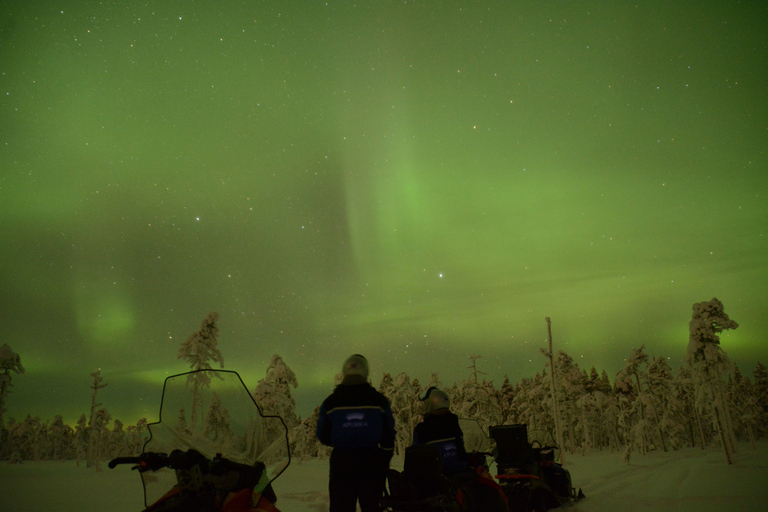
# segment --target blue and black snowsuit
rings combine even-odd
[[[425,420],[416,426],[413,436],[413,445],[430,444],[437,446],[441,452],[443,460],[443,471],[447,476],[467,470],[467,456],[463,439],[463,433],[460,426],[458,417],[447,409],[438,409],[437,411],[423,415]]]
[[[324,444],[333,447],[330,462],[329,496],[331,512],[355,512],[358,498],[362,512],[379,512],[379,502],[383,495],[386,474],[393,452],[395,436],[394,422],[389,401],[362,378],[356,375],[349,375],[321,405],[316,434],[318,439]]]

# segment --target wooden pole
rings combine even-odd
[[[549,317],[546,318],[548,333],[548,346],[550,363],[551,385],[551,390],[556,433],[558,446],[560,447],[560,464],[565,464],[565,448],[563,442],[562,431],[560,423],[559,409],[556,390],[555,379],[555,374],[554,357],[552,337],[551,326],[551,321]]]

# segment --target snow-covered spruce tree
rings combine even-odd
[[[601,449],[606,446],[610,448],[611,452],[620,450],[620,446],[618,421],[620,410],[612,388],[605,390],[602,387],[597,389],[593,392],[598,418],[598,437],[599,441],[598,445]]]
[[[12,418],[8,421],[7,430],[8,437],[7,442],[9,453],[10,453],[9,460],[14,463],[19,463],[25,460],[35,460],[35,444],[38,427],[40,423],[39,417],[32,417],[29,413],[23,421],[17,422]]]
[[[500,424],[513,424],[517,422],[519,416],[514,399],[517,393],[516,387],[512,385],[507,375],[505,375],[501,386],[498,392],[498,401],[501,413],[501,420]]]
[[[193,371],[211,369],[211,362],[220,364],[220,369],[224,367],[223,357],[217,346],[217,339],[218,329],[217,325],[218,313],[213,312],[208,314],[202,322],[199,330],[191,334],[180,346],[177,358],[185,360]],[[199,413],[202,418],[203,406],[200,397],[199,388],[210,386],[210,377],[207,372],[189,374],[188,383],[192,385],[193,398],[190,425],[194,429]]]
[[[611,445],[611,438],[608,434],[610,425],[606,423],[606,413],[610,404],[609,400],[611,391],[609,382],[605,388],[600,374],[593,365],[588,375],[582,370],[584,386],[583,398],[578,401],[582,412],[583,433],[584,437],[582,449],[582,453],[587,453],[591,447],[600,449]]]
[[[394,380],[389,372],[384,372],[380,383],[378,389],[379,392],[388,398],[393,395],[394,391]]]
[[[663,431],[661,429],[661,411],[662,403],[654,394],[650,386],[650,378],[648,374],[648,357],[644,352],[644,345],[639,349],[635,349],[630,357],[625,360],[625,366],[619,373],[617,380],[629,379],[635,391],[632,395],[632,401],[624,412],[632,418],[632,423],[629,427],[625,460],[629,461],[631,451],[636,447],[643,455],[652,447],[656,450],[660,444],[665,452],[667,449]]]
[[[625,462],[629,463],[632,452],[636,447],[634,443],[638,442],[642,443],[644,437],[633,435],[632,430],[637,422],[638,408],[633,405],[637,399],[638,392],[635,385],[630,376],[620,372],[616,376],[614,384],[614,395],[616,398],[619,410],[617,421],[620,436],[622,437],[625,447],[624,458]]]
[[[68,448],[71,441],[73,432],[72,428],[64,423],[61,415],[56,415],[53,421],[48,428],[47,435],[49,443],[50,452],[47,458],[51,460],[65,460],[69,458],[71,450]]]
[[[20,423],[16,432],[18,438],[19,456],[20,460],[31,460],[35,461],[40,459],[39,454],[39,445],[37,445],[37,437],[41,419],[37,416],[33,417],[29,413],[26,418]]]
[[[42,422],[39,417],[33,417],[33,424],[31,427],[31,436],[28,441],[31,445],[31,450],[32,455],[30,458],[35,461],[44,460],[48,450],[47,434],[48,422]]]
[[[124,429],[124,425],[122,421],[118,419],[114,420],[112,430],[102,433],[106,438],[102,445],[102,457],[107,460],[120,456],[129,456],[130,454],[127,441],[127,435]]]
[[[21,361],[20,356],[14,352],[6,343],[0,349],[0,443],[4,439],[3,429],[4,431],[4,418],[6,400],[12,386],[12,378],[11,371],[22,375],[25,371]],[[0,444],[0,450],[2,449],[2,445]]]
[[[97,471],[101,471],[101,461],[104,439],[108,434],[107,426],[112,416],[104,409],[100,407],[96,412],[88,428],[88,440],[87,467],[95,467]]]
[[[186,419],[186,411],[183,407],[178,411],[176,423],[174,427],[175,430],[180,437],[185,438],[191,437],[193,434],[192,430],[189,428],[188,423]]]
[[[86,414],[82,413],[75,426],[74,441],[74,446],[76,465],[79,465],[81,460],[86,459],[87,446],[88,442],[88,431]]]
[[[330,457],[331,448],[321,444],[315,435],[320,409],[317,405],[309,417],[302,419],[299,424],[289,431],[289,441],[291,448],[291,459],[299,462],[303,462],[310,459],[315,458],[322,460],[326,460]]]
[[[731,364],[726,354],[721,348],[718,334],[725,330],[738,328],[738,324],[725,313],[723,305],[716,297],[710,301],[693,304],[693,314],[689,326],[690,335],[685,362],[691,366],[696,392],[696,405],[699,411],[704,411],[704,404],[711,404],[712,413],[710,416],[715,425],[727,463],[732,464],[735,447],[730,416],[724,390],[725,384],[723,379],[731,372]]]
[[[589,393],[583,393],[576,401],[576,407],[581,412],[576,426],[577,432],[581,432],[580,449],[582,455],[589,455],[594,444],[593,440],[596,428],[594,424],[594,418],[596,417],[597,405],[594,396]]]
[[[235,440],[235,436],[231,429],[231,417],[229,412],[223,405],[217,392],[213,392],[205,415],[203,435],[224,451],[228,448],[232,447]]]
[[[655,356],[647,366],[647,388],[652,398],[652,402],[657,413],[659,424],[659,431],[665,451],[669,448],[675,450],[684,447],[686,438],[684,411],[684,405],[673,392],[673,383],[674,379],[671,369],[664,358]]]
[[[414,388],[413,383],[409,377],[404,371],[391,379],[391,383],[387,383],[385,396],[389,400],[395,422],[396,437],[395,444],[395,453],[404,453],[405,448],[411,445],[413,431],[415,427],[419,422],[421,418],[417,411],[417,407],[420,390],[419,388]]]
[[[554,419],[552,413],[550,387],[550,379],[545,371],[543,375],[538,373],[532,378],[523,378],[520,383],[516,394],[513,400],[515,408],[518,412],[518,422],[527,424],[529,430],[535,430],[539,429],[548,430],[554,433]]]
[[[296,403],[291,394],[291,388],[298,388],[298,381],[295,374],[279,355],[272,355],[264,378],[258,381],[253,397],[257,404],[261,407],[264,414],[281,416],[289,431],[299,423],[296,411]]]
[[[562,433],[566,446],[562,446],[563,450],[567,448],[570,453],[575,453],[578,447],[582,447],[585,439],[583,429],[584,425],[581,420],[583,412],[580,406],[580,398],[585,395],[584,382],[584,377],[578,365],[570,355],[561,350],[556,354],[555,365],[555,383],[557,390],[558,408],[560,412]]]
[[[253,395],[254,400],[259,406],[263,414],[281,416],[289,432],[299,424],[299,419],[295,411],[296,404],[289,389],[298,387],[298,381],[294,373],[279,355],[273,355],[266,371],[266,376],[258,382]],[[265,423],[266,430],[261,431],[261,435],[271,437],[278,434],[278,425],[273,422]],[[280,454],[273,454],[275,458]]]
[[[730,405],[730,409],[734,425],[734,430],[737,440],[748,439],[753,449],[756,448],[755,442],[756,402],[752,383],[746,378],[742,376],[738,366],[734,366],[734,371],[732,377],[730,375],[726,388],[726,392]]]
[[[142,418],[137,421],[136,425],[131,425],[126,428],[127,440],[127,449],[129,454],[135,456],[140,454],[147,439],[148,435],[148,422],[146,418]]]
[[[678,368],[677,374],[673,377],[672,386],[673,393],[682,408],[682,418],[681,422],[683,423],[686,437],[692,447],[698,446],[704,449],[710,436],[708,431],[708,427],[703,424],[696,403],[695,397],[696,393],[690,366],[685,365]]]

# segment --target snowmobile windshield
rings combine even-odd
[[[260,494],[278,476],[283,472],[290,462],[287,429],[281,417],[263,415],[237,372],[222,370],[200,370],[167,377],[164,384],[159,421],[149,425],[150,437],[144,447],[144,452],[157,452],[169,454],[174,450],[196,450],[209,459],[219,456],[234,462],[251,466],[267,466],[254,490]],[[154,472],[149,471],[142,473],[147,507],[176,484],[173,469]]]
[[[467,452],[480,452],[489,453],[493,451],[494,441],[488,437],[480,425],[477,420],[472,419],[460,418],[458,422],[463,433],[463,437],[465,448]]]

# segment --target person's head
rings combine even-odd
[[[426,408],[426,413],[429,414],[443,409],[448,410],[450,403],[448,395],[444,392],[433,386],[428,389],[425,395],[421,400],[425,402]]]
[[[361,377],[362,379],[367,380],[369,373],[368,363],[365,357],[359,354],[355,354],[346,359],[342,368],[342,376],[345,378],[351,375],[356,375]]]

